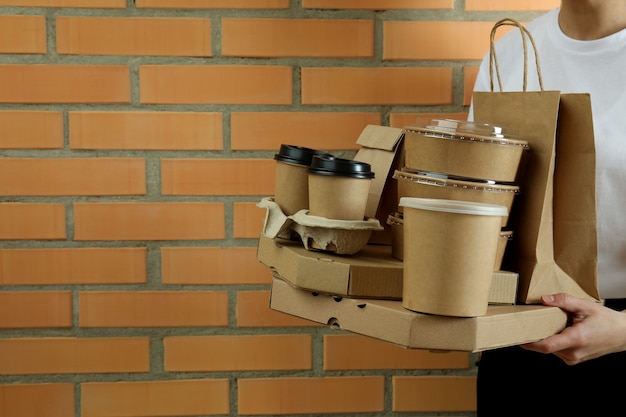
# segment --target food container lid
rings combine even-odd
[[[337,176],[368,179],[373,179],[375,175],[373,171],[371,171],[371,165],[364,162],[348,159],[329,156],[325,156],[315,155],[312,160],[307,172],[318,175]]]
[[[508,210],[506,206],[492,204],[455,200],[407,197],[402,197],[399,202],[399,206],[418,209],[459,214],[484,215],[489,216],[498,216],[503,217],[508,215]]]
[[[416,183],[435,186],[472,190],[476,191],[513,193],[518,194],[520,189],[518,185],[507,183],[498,183],[494,181],[471,180],[465,177],[461,177],[430,175],[421,171],[410,171],[403,167],[401,171],[396,170],[393,175],[393,179],[400,180],[411,181]],[[463,179],[456,179],[458,178],[465,178]]]
[[[450,119],[436,119],[418,118],[415,123],[406,127],[405,130],[420,132],[426,136],[437,137],[448,139],[467,140],[471,141],[520,146],[528,150],[528,142],[518,138],[516,133],[511,129],[491,124]]]
[[[319,155],[332,156],[330,153],[296,145],[282,144],[279,151],[280,152],[274,155],[274,159],[286,163],[309,166],[314,155]]]

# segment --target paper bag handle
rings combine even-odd
[[[495,23],[491,31],[490,42],[490,60],[489,64],[490,84],[491,91],[494,92],[493,71],[495,67],[496,74],[500,91],[502,91],[502,83],[496,54],[495,41],[495,34],[498,28],[502,26],[515,26],[521,31],[522,38],[524,65],[523,76],[523,92],[527,91],[528,54],[527,49],[527,37],[530,41],[534,52],[539,84],[542,92],[544,89],[540,66],[539,58],[535,42],[529,30],[516,20],[509,18],[504,18]]]

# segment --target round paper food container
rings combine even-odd
[[[498,205],[452,200],[403,197],[399,204],[404,207],[403,217],[404,237],[402,306],[410,310],[423,313],[464,317],[474,317],[486,314],[494,268],[500,229],[500,217],[508,213],[506,207]]]
[[[398,199],[405,197],[430,198],[456,200],[493,204],[505,206],[510,213],[515,197],[519,192],[519,186],[511,184],[503,184],[490,181],[480,181],[448,176],[442,174],[419,171],[410,171],[405,168],[394,172],[393,178],[397,180]],[[502,217],[502,228],[507,225],[509,216]],[[401,206],[398,211],[403,211]]]
[[[403,243],[404,239],[403,226],[403,216],[402,212],[395,212],[388,215],[387,223],[390,227],[391,233],[391,253],[392,257],[398,260],[403,260]]]
[[[478,179],[487,179],[502,182],[515,182],[523,153],[528,148],[528,142],[505,134],[505,130],[501,127],[485,124],[439,119],[431,119],[406,127],[404,143],[405,151],[405,164],[407,168],[425,171],[440,172],[452,175]]]
[[[512,230],[501,230],[499,237],[497,249],[496,258],[494,269],[496,271],[501,270],[502,265],[504,256],[508,242],[512,239],[513,235]]]

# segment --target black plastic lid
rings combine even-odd
[[[373,179],[375,174],[371,169],[371,165],[364,162],[341,158],[315,155],[307,171],[312,174],[334,176],[342,176],[356,178]]]
[[[273,158],[279,161],[293,164],[309,166],[314,155],[333,156],[329,153],[301,146],[282,144],[278,153]]]

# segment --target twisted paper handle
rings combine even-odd
[[[527,38],[531,42],[535,57],[536,67],[540,88],[542,92],[544,89],[538,53],[534,39],[528,29],[516,20],[509,18],[504,18],[495,23],[491,31],[490,42],[490,61],[489,65],[490,83],[490,88],[493,93],[494,87],[493,71],[495,71],[500,91],[502,91],[502,84],[501,77],[497,60],[495,44],[495,35],[498,28],[502,26],[515,26],[521,31],[524,58],[523,81],[523,91],[527,92],[528,55]]]

